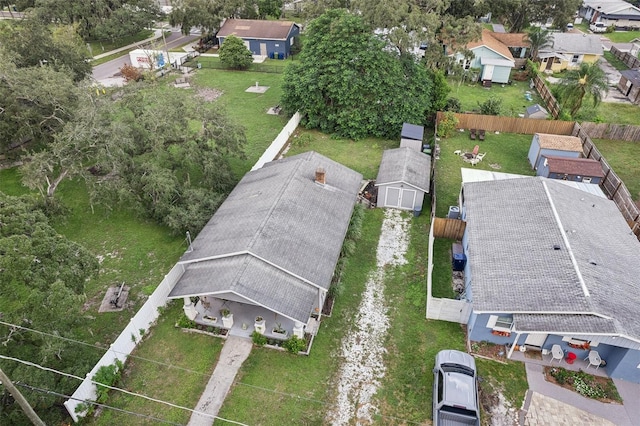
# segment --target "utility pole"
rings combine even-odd
[[[4,386],[8,389],[10,393],[18,403],[21,407],[27,416],[31,421],[33,425],[40,426],[47,426],[38,416],[28,402],[0,368],[0,380]]]

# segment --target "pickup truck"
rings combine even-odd
[[[607,27],[604,23],[600,22],[594,22],[596,23],[591,23],[589,27],[590,31],[594,33],[603,33],[607,31]]]
[[[480,426],[480,418],[477,379],[477,372],[474,358],[468,354],[457,350],[444,350],[437,353],[434,371],[433,410],[433,426],[457,426],[461,425]]]

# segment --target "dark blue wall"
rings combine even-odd
[[[242,38],[244,42],[249,42],[249,50],[255,55],[261,55],[261,45],[262,43],[266,44],[266,51],[267,57],[272,58],[273,54],[277,60],[281,53],[281,59],[287,58],[291,53],[291,46],[295,36],[299,34],[300,30],[297,25],[293,25],[286,39],[287,40],[274,40],[266,39],[246,38]],[[225,37],[219,37],[220,45],[224,42]]]
[[[617,378],[636,383],[640,383],[640,351],[631,349],[617,348],[618,350],[610,354],[606,359],[603,355],[602,357],[607,363],[607,373],[613,378]]]

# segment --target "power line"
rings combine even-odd
[[[46,389],[39,388],[20,382],[16,382],[15,384],[22,387],[38,392],[46,394],[65,398],[91,404],[103,408],[105,408],[139,417],[145,418],[153,420],[160,422],[178,426],[182,426],[181,424],[158,418],[144,414],[130,411],[111,406],[93,401],[85,401],[71,396]]]
[[[184,410],[211,418],[243,426],[248,426],[248,425],[228,419],[223,418],[186,407],[175,404],[126,390],[94,381],[95,380],[87,379],[92,383],[112,390],[116,390],[132,396],[139,397],[150,401],[160,403],[175,408]],[[86,379],[69,373],[67,373],[60,371],[31,362],[22,360],[17,358],[0,355],[0,359],[4,359],[9,360],[37,368],[46,371],[83,381]]]

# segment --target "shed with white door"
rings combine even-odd
[[[431,177],[431,157],[408,147],[401,147],[396,149],[384,150],[376,182],[378,189],[377,206],[382,207],[392,207],[406,210],[421,211],[425,194],[429,193]]]

